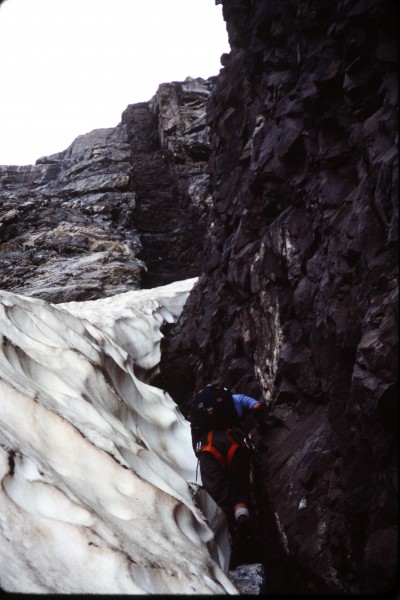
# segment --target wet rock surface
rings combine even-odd
[[[259,595],[263,593],[264,574],[262,564],[248,564],[238,566],[236,569],[229,571],[229,578],[236,587],[241,595]]]
[[[221,0],[231,46],[207,109],[212,149],[209,166],[213,181],[214,199],[205,246],[203,274],[194,289],[178,324],[166,335],[160,381],[179,403],[187,400],[194,388],[218,377],[234,389],[271,402],[268,432],[257,455],[260,515],[263,532],[266,585],[270,592],[385,592],[395,584],[397,557],[398,318],[397,223],[398,166],[397,129],[397,10],[393,1],[314,2]]]
[[[210,203],[210,179],[205,170],[209,151],[208,128],[205,122],[205,104],[215,80],[189,79],[184,81],[161,85],[150,102],[131,105],[123,112],[121,123],[114,128],[95,130],[79,137],[64,151],[39,159],[34,166],[0,166],[0,288],[56,302],[91,300],[143,287],[151,287],[198,275],[204,232],[204,217]]]

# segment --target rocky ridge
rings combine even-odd
[[[55,302],[94,299],[143,287],[155,286],[198,275],[204,233],[203,218],[210,203],[210,183],[205,168],[209,152],[208,128],[205,122],[205,104],[213,85],[213,77],[208,80],[187,78],[185,82],[162,84],[153,98],[148,102],[131,105],[123,112],[120,124],[113,128],[95,130],[79,137],[64,151],[38,159],[35,165],[21,166],[0,166],[0,285],[2,289]]]

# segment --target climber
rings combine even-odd
[[[243,394],[233,394],[224,386],[217,384],[209,384],[199,391],[192,402],[188,418],[191,423],[192,441],[194,451],[199,460],[201,476],[204,488],[227,515],[229,528],[231,532],[235,529],[244,538],[251,536],[251,522],[249,509],[250,499],[250,485],[251,443],[244,428],[243,421],[246,415],[253,414],[258,425],[258,433],[264,433],[265,427],[262,408],[265,404]]]

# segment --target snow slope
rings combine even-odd
[[[130,292],[97,301],[53,305],[40,300],[0,291],[0,587],[7,591],[25,593],[102,593],[106,594],[181,593],[238,593],[226,576],[229,555],[226,527],[222,514],[210,498],[195,483],[196,460],[191,447],[189,426],[172,400],[165,392],[145,382],[157,368],[160,357],[161,324],[177,319],[196,279],[192,279],[149,290]]]

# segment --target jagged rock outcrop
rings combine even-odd
[[[141,243],[133,225],[133,211],[135,207],[135,194],[130,185],[130,161],[131,151],[124,126],[113,129],[103,129],[78,137],[66,151],[40,159],[32,166],[0,166],[1,184],[1,217],[0,274],[2,289],[55,302],[90,299],[139,288],[143,265],[138,258]]]
[[[32,166],[0,166],[0,288],[56,302],[94,299],[134,289],[162,284],[198,275],[203,240],[205,216],[210,202],[210,181],[205,169],[209,153],[208,128],[205,122],[205,104],[213,85],[214,77],[207,80],[187,78],[184,82],[162,84],[153,98],[148,102],[131,105],[123,112],[121,123],[114,128],[95,130],[79,137],[63,152],[41,158]]]
[[[211,129],[212,154],[208,165],[214,184],[214,200],[205,249],[204,271],[171,335],[165,340],[160,384],[179,402],[185,401],[195,386],[218,377],[236,389],[272,401],[270,433],[264,439],[269,451],[260,453],[262,469],[259,481],[267,589],[271,592],[326,592],[349,593],[389,591],[394,584],[398,557],[397,530],[398,348],[397,195],[398,189],[397,108],[397,8],[390,0],[327,1],[221,0],[231,46],[208,106],[207,118]]]
[[[129,106],[122,116],[122,122],[127,124],[129,140],[132,148],[132,178],[137,197],[134,221],[139,232],[142,245],[141,256],[146,263],[147,273],[142,279],[142,287],[150,287],[198,275],[200,269],[207,214],[211,203],[211,191],[210,178],[206,171],[210,148],[204,107],[212,89],[215,77],[207,80],[187,78],[183,83],[175,82],[161,85],[153,99],[149,103]]]

